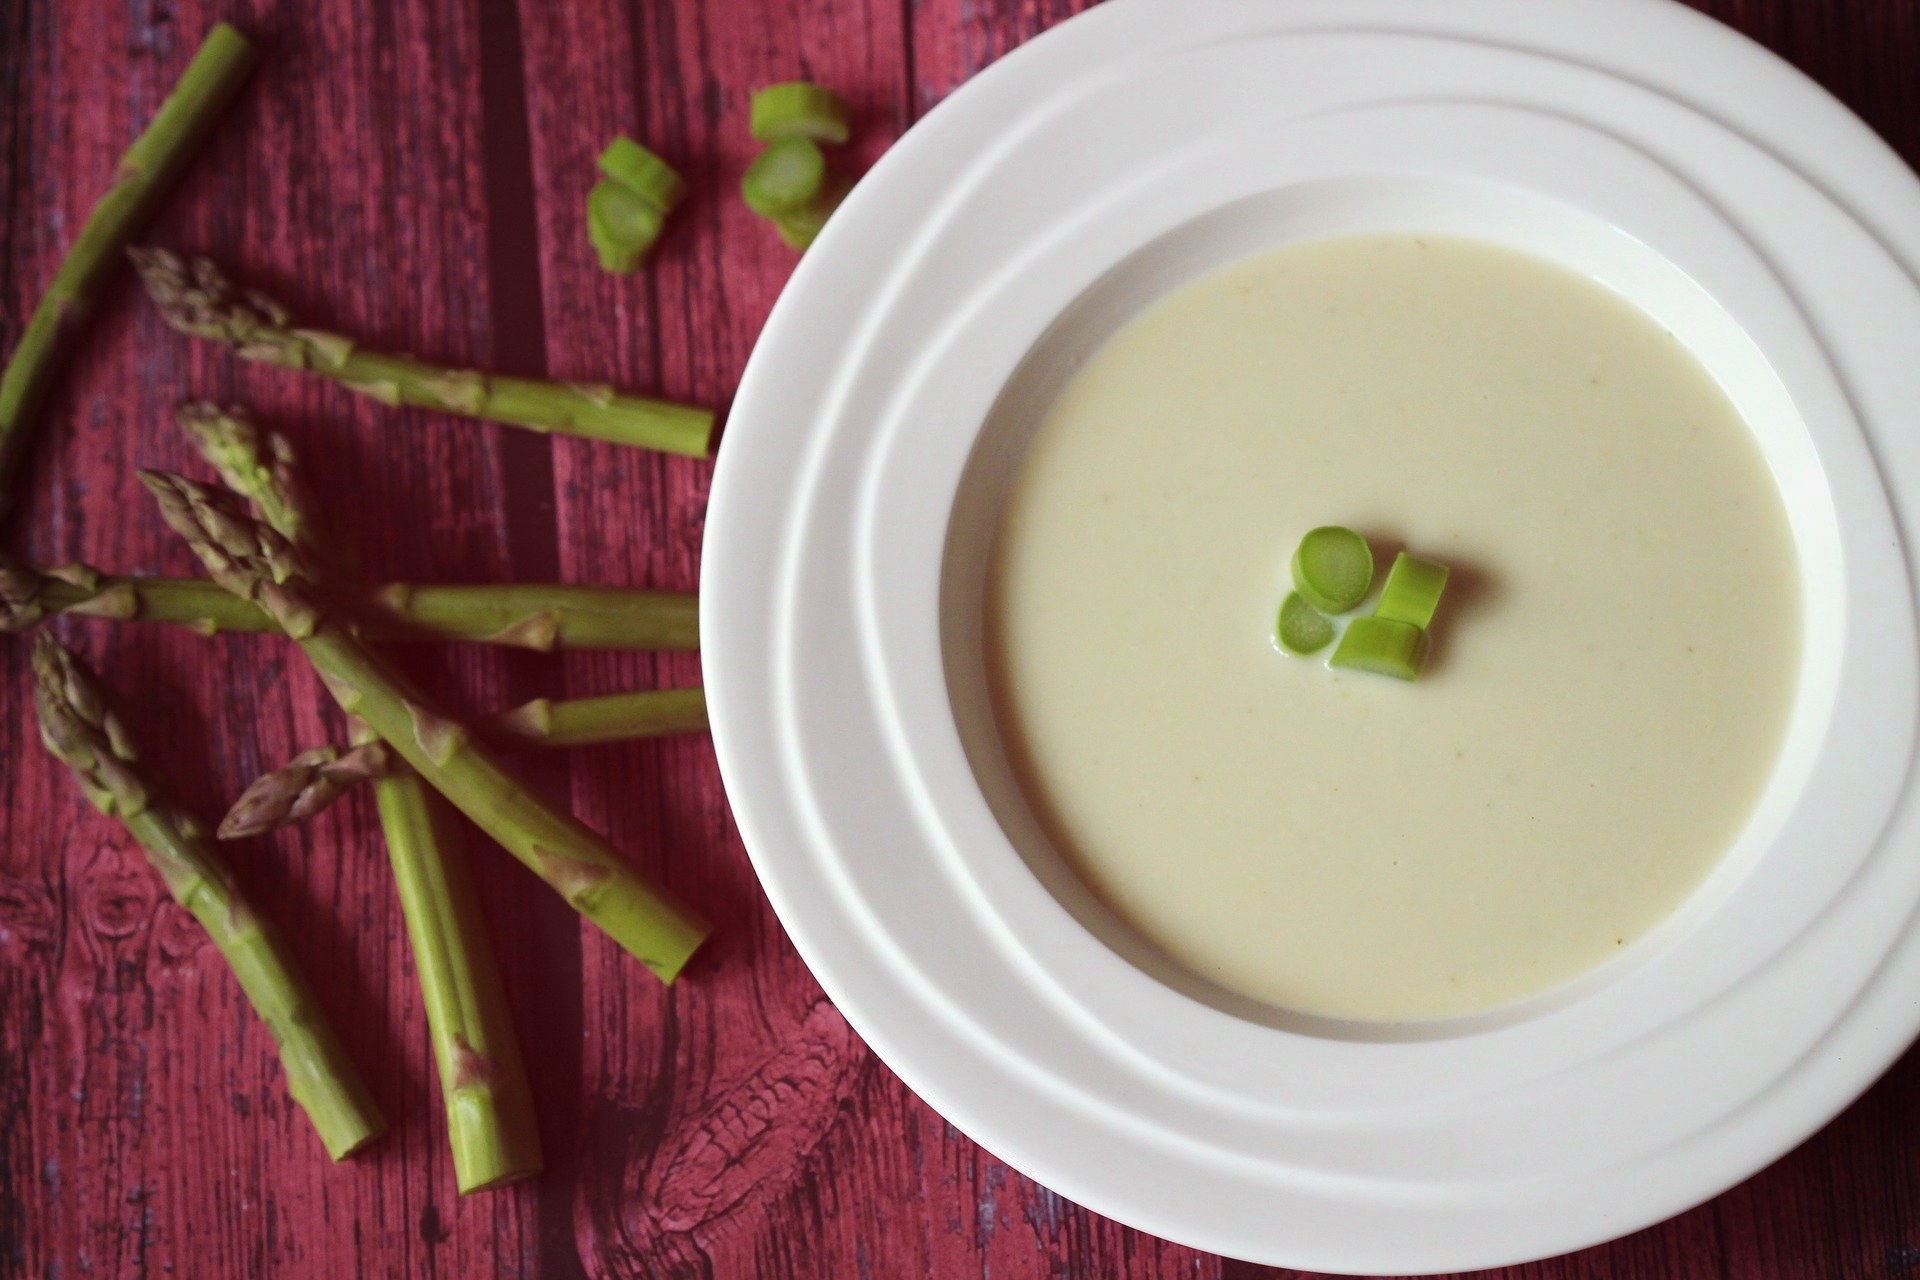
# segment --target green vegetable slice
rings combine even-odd
[[[1277,626],[1277,638],[1281,646],[1289,652],[1303,656],[1318,652],[1333,640],[1335,630],[1331,621],[1317,611],[1295,591],[1288,594],[1279,611]]]
[[[776,228],[783,242],[797,252],[803,252],[810,248],[824,224],[826,214],[815,217],[807,216],[807,211],[803,210],[798,214],[785,216],[775,221]]]
[[[588,200],[588,222],[589,236],[604,270],[623,273],[633,271],[661,232],[664,216],[660,210],[642,197],[613,181],[601,181],[592,188]]]
[[[1353,618],[1330,659],[1331,666],[1375,673],[1409,681],[1416,680],[1428,649],[1427,632],[1411,624],[1375,616]]]
[[[1350,529],[1334,526],[1322,526],[1309,531],[1301,541],[1292,562],[1292,575],[1297,590],[1307,602],[1323,613],[1335,615],[1349,611],[1364,598],[1372,582],[1374,561],[1366,540]]]
[[[755,139],[765,142],[775,142],[790,138],[800,138],[831,145],[844,144],[850,136],[852,111],[848,103],[831,91],[806,81],[792,81],[769,86],[755,93],[752,98],[750,132]]]
[[[846,180],[832,181],[820,194],[799,209],[779,215],[774,221],[782,239],[788,246],[798,251],[805,251],[823,228],[827,220],[838,207],[850,187]]]
[[[664,214],[676,206],[684,195],[685,185],[679,174],[662,158],[644,146],[623,135],[615,138],[602,153],[597,162],[602,173]]]
[[[825,159],[817,144],[805,138],[790,137],[771,143],[755,160],[743,176],[741,187],[743,196],[749,207],[762,216],[777,220],[783,215],[801,209],[820,194],[826,179]]]
[[[1385,579],[1373,616],[1406,623],[1424,629],[1430,625],[1447,582],[1450,570],[1446,565],[1402,552],[1398,553]]]

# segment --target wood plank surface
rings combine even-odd
[[[307,827],[234,848],[240,879],[293,942],[393,1125],[366,1156],[332,1167],[285,1092],[272,1048],[217,953],[155,884],[131,842],[91,811],[33,740],[24,645],[0,643],[0,1278],[99,1276],[813,1277],[1202,1278],[1290,1275],[1173,1246],[1082,1210],[1009,1170],[934,1115],[869,1054],[809,978],[752,879],[705,738],[594,749],[537,762],[531,778],[714,917],[719,938],[678,987],[663,991],[479,835],[468,841],[537,1093],[549,1169],[531,1184],[456,1198],[422,1009],[370,806],[355,799]],[[859,165],[985,64],[1085,5],[1073,0],[13,0],[0,6],[0,349],[5,349],[112,167],[212,20],[233,19],[268,46],[265,65],[152,229],[154,242],[215,253],[316,321],[393,347],[511,372],[597,380],[723,406],[795,257],[736,200],[750,87],[802,75],[841,88],[860,106]],[[328,385],[232,359],[168,332],[124,277],[115,284],[49,405],[30,499],[4,533],[8,549],[47,563],[80,557],[114,569],[192,572],[131,479],[135,464],[198,471],[168,418],[187,394],[245,401],[302,447],[319,491],[380,576],[458,581],[563,579],[693,589],[710,466],[376,406]],[[1795,1153],[1709,1205],[1613,1245],[1499,1274],[1514,1280],[1819,1280],[1920,1275],[1920,1054],[1910,1054],[1857,1105]],[[306,666],[275,640],[65,623],[58,630],[107,671],[160,778],[187,807],[213,815],[248,777],[341,728]],[[1701,6],[1801,65],[1920,162],[1920,0],[1711,0]],[[535,655],[463,647],[412,654],[408,669],[454,705],[476,711],[529,696],[697,683],[694,655]],[[623,130],[679,164],[694,187],[646,270],[629,278],[599,272],[581,230],[594,153]]]

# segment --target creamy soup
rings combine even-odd
[[[1229,990],[1302,1012],[1364,1020],[1429,1019],[1485,1009],[1542,992],[1613,956],[1672,912],[1729,848],[1762,792],[1784,732],[1798,664],[1799,573],[1782,503],[1754,440],[1718,386],[1674,337],[1607,289],[1555,265],[1491,245],[1436,237],[1372,236],[1302,244],[1237,263],[1174,292],[1129,323],[1077,373],[1041,424],[1006,502],[989,572],[986,630],[997,717],[1027,797],[1066,857],[1120,916],[1183,965]],[[1326,523],[1364,532],[1383,571],[1399,546],[1453,566],[1425,672],[1411,685],[1280,652],[1272,631],[1300,535]]]

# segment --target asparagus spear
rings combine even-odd
[[[343,335],[295,325],[290,313],[271,297],[235,287],[215,264],[201,257],[188,260],[163,248],[128,249],[149,293],[170,325],[183,333],[227,345],[244,358],[318,373],[390,405],[416,405],[549,433],[556,432],[706,458],[714,417],[708,410],[619,393],[610,387],[567,384],[492,375],[434,365],[409,357],[366,351]]]
[[[290,768],[303,777],[289,804],[293,813],[314,813],[360,781],[374,780],[376,800],[421,985],[441,1084],[458,1191],[463,1194],[503,1185],[536,1174],[543,1164],[528,1083],[478,903],[443,800],[425,787],[366,725],[355,721],[352,746],[345,753],[329,747],[301,754]],[[300,549],[322,542],[287,441],[275,433],[262,437],[243,411],[200,402],[180,407],[175,418],[230,487],[251,500],[267,526]],[[269,802],[256,783],[223,822],[220,834],[229,839],[232,825],[248,826],[247,805]]]
[[[253,46],[231,25],[216,23],[147,128],[124,153],[111,186],[94,207],[34,311],[0,379],[0,520],[8,513],[31,422],[51,382],[52,373],[131,233],[146,219],[183,172],[201,140],[253,68],[257,58]]]
[[[698,598],[691,594],[566,585],[446,586],[395,583],[352,597],[347,604],[359,633],[381,641],[451,641],[499,644],[547,651],[555,648],[688,650],[698,648]],[[0,633],[23,631],[56,614],[186,624],[201,633],[273,631],[278,628],[263,611],[206,580],[107,575],[86,564],[34,569],[0,555]]]
[[[534,1176],[542,1167],[541,1147],[523,1064],[476,895],[441,798],[404,767],[374,780],[375,796],[422,989],[445,1106],[458,1190],[462,1195]],[[354,751],[385,746],[370,729],[356,723]]]
[[[546,651],[554,649],[698,649],[698,598],[693,594],[588,586],[546,584],[490,587],[390,584],[376,589],[361,608],[366,630],[381,638],[403,638],[403,628],[440,637],[478,640]]]
[[[176,408],[176,421],[228,488],[253,502],[263,519],[298,546],[318,545],[324,541],[310,499],[299,478],[292,445],[280,433],[261,433],[245,410],[239,406],[225,407],[204,400],[184,403]]]
[[[628,693],[573,700],[538,699],[479,723],[481,735],[502,745],[576,746],[699,731],[707,727],[704,691],[698,688]],[[218,829],[221,839],[245,838],[313,817],[359,784],[405,771],[383,744],[377,742],[345,750],[328,745],[299,753],[287,765],[258,777],[235,802]]]
[[[344,710],[369,724],[426,781],[664,981],[671,981],[704,938],[709,927],[688,909],[635,873],[603,839],[520,786],[469,731],[426,703],[334,617],[324,611],[297,553],[283,537],[248,517],[230,494],[166,473],[143,471],[140,477],[158,499],[165,521],[191,545],[217,583],[263,608],[303,650]]]
[[[309,818],[327,808],[356,785],[395,774],[395,760],[390,750],[378,739],[343,751],[330,745],[301,752],[286,765],[256,779],[233,804],[216,830],[221,840],[246,838]]]
[[[701,731],[708,727],[704,689],[689,688],[625,693],[570,700],[536,699],[481,723],[482,731],[496,737],[550,747],[577,746]]]
[[[46,749],[69,766],[92,805],[120,821],[146,849],[149,861],[175,899],[197,919],[226,959],[278,1045],[290,1093],[308,1115],[332,1158],[341,1160],[384,1131],[384,1121],[326,1019],[276,936],[247,904],[193,822],[158,805],[141,776],[138,759],[127,734],[80,663],[49,636],[38,637],[33,656],[36,709]]]

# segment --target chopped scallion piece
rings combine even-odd
[[[1371,585],[1373,574],[1372,553],[1365,539],[1350,529],[1334,526],[1322,526],[1309,531],[1302,540],[1292,562],[1292,575],[1297,590],[1307,603],[1326,614],[1335,615],[1351,610],[1364,598]]]
[[[663,223],[663,213],[643,198],[614,181],[601,181],[590,191],[588,203],[588,225],[590,238],[604,270],[623,273],[633,271],[660,233]]]
[[[1330,660],[1330,666],[1370,672],[1409,681],[1417,679],[1428,649],[1427,632],[1411,624],[1375,616],[1351,619]]]
[[[662,158],[647,148],[625,136],[617,136],[603,152],[597,162],[601,172],[664,214],[672,210],[683,196],[685,187],[680,175]]]
[[[805,206],[820,194],[826,179],[825,158],[817,145],[806,138],[790,137],[771,143],[749,167],[742,179],[742,194],[749,207],[761,216],[776,220]]]
[[[1373,616],[1405,623],[1424,629],[1430,625],[1447,582],[1450,570],[1446,565],[1414,556],[1404,551],[1398,553],[1386,576]]]
[[[1332,622],[1307,603],[1298,593],[1288,593],[1279,611],[1277,626],[1277,637],[1281,646],[1288,651],[1300,655],[1308,655],[1319,651],[1332,641],[1335,629]]]
[[[851,131],[851,108],[845,100],[831,91],[806,81],[794,81],[769,86],[755,93],[752,98],[750,131],[755,140],[774,142],[789,138],[803,138],[819,143],[838,145],[847,142]]]

